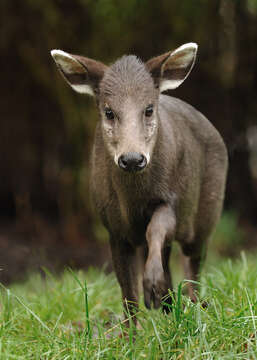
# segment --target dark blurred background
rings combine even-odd
[[[257,0],[195,0],[187,1],[175,0],[157,1],[135,0],[124,1],[112,0],[26,0],[20,1],[0,0],[0,52],[1,85],[0,108],[0,280],[6,282],[22,278],[28,270],[43,267],[59,270],[64,266],[85,267],[92,265],[101,265],[108,262],[109,254],[106,234],[90,205],[88,186],[88,164],[97,114],[94,102],[91,98],[74,93],[62,79],[50,55],[50,49],[59,49],[97,59],[109,63],[124,54],[136,54],[144,60],[192,41],[199,44],[198,60],[192,73],[185,83],[171,94],[188,102],[205,114],[221,133],[229,149],[230,165],[225,205],[225,224],[232,223],[232,239],[225,252],[230,255],[235,253],[234,242],[240,232],[243,236],[239,248],[252,249],[257,243],[257,13]],[[224,251],[226,236],[220,239],[220,252]]]

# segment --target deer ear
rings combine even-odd
[[[88,94],[94,96],[98,93],[99,83],[101,80],[107,67],[107,66],[100,62],[84,57],[67,53],[61,50],[52,50],[51,54],[59,70],[71,87],[76,91],[80,93]]]
[[[151,59],[146,63],[146,67],[152,75],[155,82],[156,86],[158,86],[161,92],[168,90],[177,88],[187,77],[191,71],[195,62],[197,50],[198,47],[196,43],[188,43],[181,46],[175,50],[171,52],[166,53],[162,55]]]

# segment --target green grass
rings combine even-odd
[[[155,310],[149,311],[141,303],[138,317],[141,328],[137,332],[136,338],[133,343],[132,331],[127,338],[118,335],[124,332],[123,317],[118,284],[113,274],[105,275],[103,271],[92,269],[85,273],[65,271],[61,276],[56,277],[46,272],[45,280],[39,275],[32,275],[24,284],[14,284],[9,288],[1,287],[0,300],[0,359],[166,359],[257,359],[257,268],[256,257],[243,255],[236,261],[222,260],[204,269],[201,281],[201,298],[208,302],[208,309],[203,309],[200,302],[193,305],[182,292],[185,282],[178,283],[171,314],[167,315]]]

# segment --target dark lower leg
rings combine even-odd
[[[171,246],[168,246],[163,249],[163,254],[162,258],[164,271],[165,275],[165,278],[167,286],[167,293],[164,297],[163,301],[164,303],[162,306],[162,308],[163,312],[167,313],[171,311],[172,298],[169,294],[169,290],[172,291],[172,281],[171,274],[169,266],[170,255],[171,251]]]
[[[117,278],[121,287],[125,318],[131,318],[136,325],[136,315],[138,307],[138,283],[137,278],[136,255],[136,251],[128,244],[122,244],[118,242],[111,244],[113,263]],[[126,323],[128,327],[130,323],[129,319]]]
[[[196,257],[186,256],[184,254],[183,259],[184,267],[186,278],[188,281],[189,279],[188,285],[187,283],[188,293],[190,298],[194,303],[197,300],[196,293],[199,289],[198,283],[194,283],[199,281],[201,264],[201,256]],[[190,281],[191,279],[193,282]]]

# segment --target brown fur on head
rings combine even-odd
[[[121,155],[131,152],[143,154],[148,164],[154,145],[158,121],[157,111],[158,90],[156,90],[152,77],[143,64],[136,56],[123,56],[107,69],[100,83],[100,89],[99,106],[102,122],[102,130],[105,143],[114,159],[115,162],[118,166],[118,160]],[[114,117],[113,119],[108,119],[106,112],[111,111]]]
[[[175,88],[181,84],[188,75],[191,70],[195,60],[197,45],[193,43],[188,43],[173,51],[152,59],[145,64],[135,56],[131,55],[122,57],[109,67],[99,62],[83,57],[66,53],[60,50],[53,50],[52,55],[59,69],[72,88],[81,93],[87,93],[96,97],[101,119],[101,124],[103,139],[110,155],[118,167],[121,156],[125,154],[131,154],[135,156],[143,156],[147,165],[149,164],[154,147],[158,126],[158,113],[157,108],[159,93],[166,90]]]

